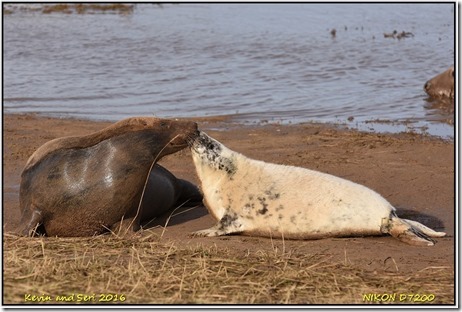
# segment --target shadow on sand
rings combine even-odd
[[[167,223],[167,226],[171,226],[180,224],[196,219],[200,218],[208,214],[208,211],[202,203],[192,203],[187,206],[186,205],[167,212],[161,216],[154,219],[146,223],[141,226],[145,229],[153,228],[157,226],[161,226],[164,227]]]

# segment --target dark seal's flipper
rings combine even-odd
[[[26,210],[29,212],[23,214],[21,222],[21,226],[22,226],[19,230],[20,234],[24,236],[34,236],[39,233],[37,230],[40,225],[41,225],[42,221],[42,214],[40,210],[38,209],[32,209],[30,210]]]
[[[108,229],[111,233],[116,235],[119,236],[123,236],[130,235],[138,231],[141,227],[139,218],[138,216],[136,217],[131,217],[126,219],[122,219],[121,221],[115,223],[109,228]]]
[[[197,187],[188,181],[181,179],[177,179],[169,170],[157,164],[151,170],[142,201],[141,210],[141,224],[146,225],[156,218],[162,216],[163,214],[181,206],[190,207],[202,202],[202,195]]]
[[[190,182],[186,180],[180,179],[178,179],[178,186],[180,190],[180,195],[177,201],[177,205],[192,206],[194,206],[202,203],[203,197],[198,187]]]

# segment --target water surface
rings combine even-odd
[[[189,117],[227,115],[242,123],[265,122],[297,123],[310,121],[343,123],[362,129],[376,131],[405,131],[410,127],[422,128],[429,133],[445,137],[453,135],[454,127],[444,122],[453,117],[453,113],[433,107],[423,90],[424,82],[454,63],[454,4],[196,4],[162,5],[138,4],[132,14],[47,14],[19,11],[3,17],[4,85],[3,104],[5,113],[35,112],[48,115],[107,120],[118,120],[129,116],[152,115],[163,117]],[[411,32],[414,36],[400,40],[383,37],[394,30]],[[391,121],[374,128],[372,120]],[[392,126],[403,121],[399,129]],[[335,27],[336,37],[329,34]]]

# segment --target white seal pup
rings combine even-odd
[[[297,239],[315,239],[329,237],[341,237],[389,234],[402,241],[412,245],[431,246],[435,242],[429,237],[444,237],[445,233],[435,231],[417,222],[397,217],[394,207],[379,194],[364,186],[335,176],[299,167],[279,165],[251,159],[231,150],[202,131],[195,137],[190,139],[189,143],[204,198],[204,204],[218,223],[210,228],[192,233],[192,236],[218,236],[233,233],[242,233],[248,235]]]

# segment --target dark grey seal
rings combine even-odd
[[[150,173],[145,192],[142,200],[141,211],[141,225],[143,226],[171,210],[177,207],[188,207],[202,204],[202,195],[197,186],[186,180],[176,178],[172,173],[165,168],[157,164],[156,164]]]
[[[102,130],[89,135],[59,138],[48,142],[36,150],[29,159],[21,175],[20,194],[20,208],[22,214],[20,232],[24,235],[34,235],[39,228],[39,233],[51,236],[91,236],[110,230],[138,231],[144,218],[149,218],[166,211],[181,198],[182,182],[177,183],[177,179],[162,167],[152,165],[164,156],[180,150],[187,146],[187,137],[197,133],[197,124],[189,121],[169,120],[150,117],[135,117],[120,121]],[[164,204],[156,203],[155,193],[162,195],[162,201],[171,196]],[[149,183],[147,176],[154,187],[146,187]],[[143,191],[146,196],[141,202]],[[162,194],[167,189],[167,193]]]

